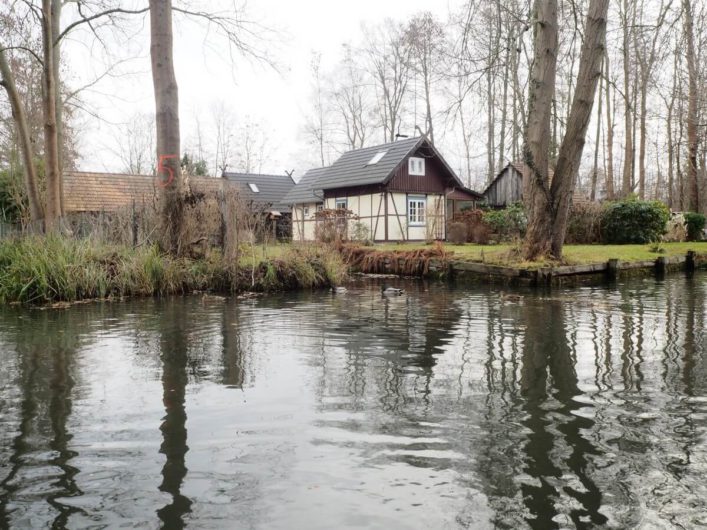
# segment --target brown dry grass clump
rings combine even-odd
[[[422,276],[429,273],[431,260],[437,260],[443,262],[447,262],[453,253],[445,250],[442,244],[438,242],[434,246],[405,251],[385,250],[377,250],[367,247],[350,244],[340,245],[339,250],[346,264],[351,268],[360,272],[371,274],[393,274],[409,276]]]

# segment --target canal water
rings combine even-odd
[[[640,279],[614,285],[567,290],[499,292],[497,288],[393,280],[407,294],[389,299],[381,297],[379,280],[359,280],[345,294],[295,293],[244,300],[191,297],[81,305],[61,310],[7,308],[0,310],[0,528],[241,528],[245,529],[694,528],[707,525],[707,275],[675,275],[664,280]]]

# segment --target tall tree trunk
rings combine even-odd
[[[527,122],[523,152],[524,161],[528,169],[528,174],[524,183],[524,196],[529,221],[526,235],[524,253],[527,259],[532,260],[549,253],[552,239],[552,223],[554,215],[550,210],[551,202],[548,171],[549,167],[550,135],[553,102],[555,90],[558,41],[557,12],[557,0],[535,0],[534,9],[534,58],[530,75]]]
[[[639,143],[639,196],[643,201],[646,197],[646,153],[647,131],[647,79],[645,83],[641,82],[640,105],[640,119],[639,124],[640,128]]]
[[[25,187],[29,204],[30,220],[35,222],[43,218],[41,202],[38,191],[36,169],[34,157],[25,110],[19,95],[12,72],[7,61],[7,57],[0,43],[0,85],[5,88],[11,106],[13,119],[17,128],[23,164]]]
[[[673,125],[673,118],[677,94],[678,72],[678,54],[676,49],[673,60],[673,71],[672,88],[669,101],[664,97],[667,109],[666,122],[666,131],[668,158],[668,205],[671,209],[675,208],[675,193],[674,170],[675,151]]]
[[[495,131],[495,98],[494,81],[491,67],[487,73],[487,118],[488,122],[487,137],[487,182],[489,183],[495,178]]]
[[[605,83],[606,105],[607,134],[606,139],[607,152],[606,155],[607,160],[606,183],[606,199],[613,200],[615,196],[614,185],[614,172],[613,159],[614,155],[613,148],[613,140],[614,128],[612,116],[611,94],[610,71],[609,55],[605,53]]]
[[[625,129],[624,162],[621,193],[624,198],[631,193],[631,189],[633,169],[633,134],[632,127],[633,121],[632,117],[630,73],[631,69],[630,38],[630,30],[631,24],[629,20],[629,12],[631,4],[630,0],[623,0],[623,48],[624,104]]]
[[[695,212],[699,212],[699,188],[697,168],[698,146],[698,137],[697,126],[698,112],[697,103],[698,77],[695,52],[692,8],[690,0],[683,0],[684,32],[685,32],[688,75],[688,100],[687,123],[688,161],[688,200],[687,205],[688,209]]]
[[[556,259],[561,260],[571,200],[586,138],[605,50],[606,22],[609,0],[590,0],[585,27],[585,37],[581,50],[577,80],[566,130],[559,151],[556,169],[552,182],[548,188],[548,150],[547,139],[549,135],[551,102],[555,86],[557,54],[557,0],[535,0],[536,32],[534,44],[535,53],[530,86],[527,139],[523,157],[531,173],[526,185],[529,208],[528,213],[529,221],[524,252],[526,260],[534,260],[549,253]]]
[[[52,0],[42,0],[43,76],[43,108],[45,149],[46,199],[46,227],[48,231],[55,229],[58,221],[61,216],[61,176],[59,162],[60,154],[57,133],[57,113],[56,86],[54,62],[54,41],[52,15]]]
[[[591,183],[590,200],[595,202],[597,189],[598,177],[599,148],[601,143],[602,119],[602,107],[603,97],[602,88],[603,78],[600,75],[598,93],[599,93],[597,115],[597,125],[595,139],[594,162]]]
[[[674,159],[674,151],[672,129],[672,119],[673,107],[672,104],[668,107],[668,112],[666,122],[668,153],[668,205],[671,209],[674,208],[674,175],[673,171]]]
[[[423,72],[423,78],[425,95],[426,115],[426,122],[425,126],[426,130],[426,135],[432,145],[434,145],[434,130],[432,114],[432,90],[429,71],[430,65],[426,65]]]
[[[518,143],[520,135],[519,118],[519,113],[518,109],[520,104],[517,97],[518,87],[518,55],[517,46],[519,46],[518,41],[515,37],[511,42],[512,50],[511,58],[512,68],[511,76],[512,75],[513,90],[511,106],[512,110],[512,144],[511,159],[514,163],[518,161]]]
[[[505,145],[506,133],[508,89],[510,64],[510,49],[513,45],[512,39],[508,39],[506,46],[505,62],[504,66],[503,81],[501,117],[501,127],[499,141],[499,147],[497,172],[501,171],[505,164],[505,153],[506,149]]]
[[[182,177],[180,167],[180,140],[178,90],[173,63],[172,0],[150,0],[151,58],[156,110],[156,135],[158,170],[162,189],[161,220],[165,247],[173,256],[182,252],[182,228],[183,216]]]
[[[61,41],[56,39],[61,33],[61,22],[62,0],[52,0],[52,47],[53,61],[52,66],[54,81],[55,100],[58,153],[59,197],[61,217],[65,214],[63,178],[64,174],[64,148],[65,150],[64,138],[63,103],[61,93],[60,55]]]
[[[598,81],[601,75],[603,58],[605,54],[605,39],[609,0],[591,0],[588,7],[584,42],[582,46],[577,81],[566,131],[560,149],[557,165],[551,187],[555,217],[553,221],[552,246],[552,256],[557,259],[561,259],[565,239],[570,206],[583,151],[587,131],[591,117]]]

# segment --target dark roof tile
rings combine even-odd
[[[322,197],[315,195],[314,189],[316,189],[318,179],[330,168],[315,168],[306,172],[302,178],[288,193],[283,200],[286,204],[301,204],[323,202]]]
[[[290,212],[290,206],[282,200],[295,185],[294,181],[287,175],[275,175],[225,172],[222,176],[229,181],[238,185],[239,192],[247,199],[260,204],[268,204],[274,209],[283,212]],[[258,190],[257,193],[251,189],[250,184],[255,184]]]

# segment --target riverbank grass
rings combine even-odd
[[[103,244],[88,240],[77,240],[56,236],[9,239],[0,243],[0,303],[40,304],[62,301],[71,302],[82,300],[134,296],[148,296],[189,293],[195,291],[211,291],[225,293],[243,291],[267,291],[320,287],[339,284],[346,275],[346,267],[337,251],[326,246],[311,246],[280,248],[265,259],[247,259],[237,264],[224,259],[218,251],[211,251],[201,259],[174,258],[161,253],[155,246],[133,247]]]
[[[601,263],[605,263],[611,259],[617,259],[623,262],[632,262],[654,260],[661,256],[685,256],[688,251],[692,250],[701,255],[707,255],[707,242],[685,242],[683,243],[664,243],[656,245],[565,245],[564,250],[564,257],[563,264],[570,265],[585,265]],[[490,245],[478,245],[472,244],[458,245],[444,244],[443,249],[448,252],[451,259],[479,262],[495,265],[533,269],[555,264],[542,261],[528,262],[522,260],[517,246],[508,244]],[[424,243],[376,244],[374,250],[407,252],[431,247]]]

